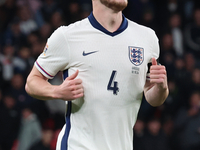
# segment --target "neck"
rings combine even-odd
[[[120,26],[122,22],[122,11],[119,11],[117,12],[101,4],[100,1],[93,1],[93,14],[95,18],[104,28],[110,32],[115,32]]]

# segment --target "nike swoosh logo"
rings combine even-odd
[[[87,54],[84,50],[82,55],[85,56],[98,52],[99,51],[88,52]]]

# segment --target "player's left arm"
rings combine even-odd
[[[166,67],[162,65],[158,65],[156,59],[154,58],[152,58],[152,66],[150,68],[150,80],[147,80],[145,85],[144,88],[144,94],[146,99],[149,104],[155,107],[158,106],[162,105],[166,99],[169,93],[167,81],[167,73],[165,68]]]

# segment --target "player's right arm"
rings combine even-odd
[[[37,99],[44,100],[60,99],[68,101],[70,101],[74,99],[79,98],[83,96],[83,91],[82,80],[80,79],[75,79],[79,73],[78,70],[73,74],[64,80],[64,82],[60,85],[52,85],[48,82],[48,78],[47,78],[34,66],[27,79],[25,87],[27,93],[33,97]]]

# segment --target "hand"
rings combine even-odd
[[[157,85],[159,89],[166,89],[168,88],[167,83],[167,78],[165,66],[161,65],[158,65],[156,59],[154,58],[152,58],[152,65],[150,69],[150,82],[156,85],[156,87]]]
[[[60,99],[69,101],[72,100],[82,97],[83,97],[84,93],[82,92],[84,92],[82,84],[82,80],[80,79],[75,79],[78,75],[79,71],[77,70],[75,73],[65,79],[65,81],[59,86],[55,89],[55,93],[59,96],[56,96]]]

